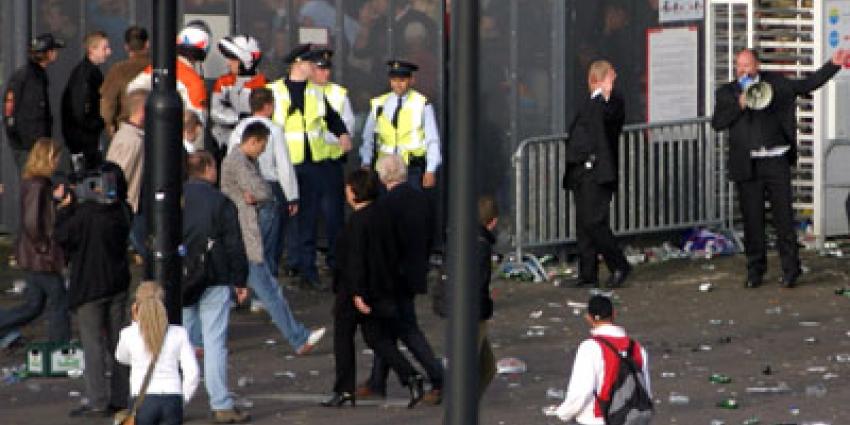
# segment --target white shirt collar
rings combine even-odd
[[[602,88],[597,88],[597,89],[593,91],[591,95],[591,99],[593,99],[603,94],[603,92]]]

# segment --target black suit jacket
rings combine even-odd
[[[584,167],[585,162],[592,159],[594,167],[589,171],[594,181],[601,185],[611,185],[617,182],[618,168],[618,147],[619,137],[625,121],[625,110],[623,98],[615,89],[607,102],[602,95],[593,98],[587,97],[583,103],[579,106],[578,111],[570,127],[566,158],[567,162],[567,171],[563,178],[562,185],[565,190],[569,188],[576,182],[571,182],[569,178],[571,167]]]
[[[408,182],[396,185],[377,201],[378,205],[385,220],[390,227],[390,231],[399,251],[396,270],[402,285],[399,290],[406,291],[410,294],[426,294],[428,288],[427,281],[430,231],[433,227],[428,198],[423,191],[414,188]]]
[[[72,71],[63,94],[61,107],[62,121],[62,130],[66,144],[72,152],[79,152],[88,149],[96,149],[99,143],[99,138],[104,126],[104,121],[100,113],[100,88],[103,82],[103,75],[99,68],[91,62],[88,58],[84,58]],[[93,163],[86,166],[91,167]]]
[[[738,100],[742,90],[736,80],[720,87],[716,92],[715,110],[712,119],[712,127],[718,131],[728,129],[730,134],[729,155],[729,176],[732,181],[745,181],[752,178],[752,161],[750,152],[763,146],[767,148],[789,144],[791,148],[786,156],[791,165],[795,164],[797,159],[796,138],[796,123],[795,104],[797,96],[810,93],[824,84],[841,68],[829,62],[807,78],[799,80],[789,79],[778,73],[762,71],[759,75],[761,80],[770,84],[774,91],[773,99],[767,108],[761,110],[741,109]]]

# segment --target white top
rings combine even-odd
[[[426,156],[426,172],[435,172],[440,165],[442,161],[439,132],[437,126],[434,109],[432,105],[428,102],[423,109],[422,126],[425,134]],[[363,129],[362,138],[362,142],[359,153],[361,158],[361,162],[364,167],[368,167],[372,161],[372,155],[376,123],[375,108],[372,108]],[[383,110],[382,114],[389,117],[393,116],[397,107],[399,102],[398,97],[394,92],[390,92],[383,106]],[[406,94],[402,96],[402,104],[408,95]]]
[[[279,182],[288,202],[298,201],[299,191],[297,179],[294,168],[289,157],[289,149],[286,143],[281,127],[266,117],[258,116],[251,116],[240,121],[231,133],[227,146],[228,152],[240,144],[244,130],[250,123],[260,122],[266,125],[270,132],[269,138],[265,149],[258,158],[258,163],[261,175],[265,180]]]
[[[185,404],[191,399],[199,383],[199,369],[193,348],[184,327],[175,325],[169,325],[163,346],[152,375],[146,394],[182,394]],[[139,325],[135,322],[122,329],[115,354],[117,361],[131,367],[130,380],[131,396],[138,396],[146,373],[151,360],[151,356],[144,344]]]
[[[595,403],[595,393],[600,392],[604,380],[604,364],[602,348],[596,340],[588,339],[581,343],[577,351],[567,392],[565,399],[555,412],[555,416],[565,422],[574,420],[578,423],[584,425],[604,425],[604,418],[597,418],[594,413]],[[603,325],[591,330],[592,336],[627,337],[626,332],[622,327],[613,325]],[[641,354],[643,361],[642,368],[647,392],[651,395],[649,372],[649,363],[646,351],[641,346]]]

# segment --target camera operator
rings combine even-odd
[[[126,323],[126,305],[130,276],[127,254],[127,242],[130,229],[130,209],[126,201],[127,183],[119,166],[107,161],[96,170],[88,172],[75,185],[72,191],[66,191],[59,205],[55,236],[70,258],[69,306],[77,319],[86,365],[84,376],[89,403],[70,412],[70,416],[106,417],[125,407],[128,399],[128,368],[104,357],[104,353],[114,353],[121,329]],[[108,384],[105,372],[106,360],[110,360],[112,375]]]

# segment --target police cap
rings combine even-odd
[[[311,48],[311,44],[301,44],[296,47],[288,53],[284,59],[285,64],[290,64],[306,60],[311,60],[312,55]]]
[[[387,62],[389,69],[389,77],[410,77],[412,73],[418,70],[420,68],[418,66],[410,62],[399,60],[391,60]]]

